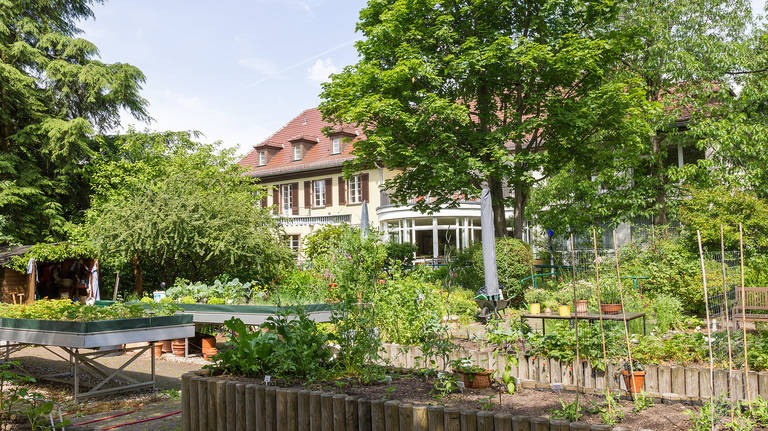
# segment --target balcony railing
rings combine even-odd
[[[297,216],[281,217],[280,219],[282,224],[286,226],[298,226],[317,225],[334,224],[351,223],[351,215],[346,214],[344,215],[335,215],[313,216]]]

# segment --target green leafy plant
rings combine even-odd
[[[479,402],[480,404],[480,409],[484,411],[488,411],[492,409],[495,405],[494,400],[493,402],[494,395],[490,395],[490,396],[482,398]]]
[[[599,414],[603,423],[610,425],[616,424],[622,421],[624,417],[624,411],[618,401],[619,397],[613,394],[608,390],[604,391],[605,401],[604,405],[600,407]]]
[[[652,398],[646,395],[647,394],[643,391],[633,394],[634,401],[633,412],[640,413],[645,410],[649,408],[655,406]]]
[[[566,420],[570,422],[577,422],[582,416],[582,408],[578,399],[577,399],[570,403],[566,403],[563,399],[559,399],[560,405],[561,403],[561,408],[551,410],[551,417],[555,419],[561,419]]]
[[[87,321],[123,319],[139,318],[152,316],[171,315],[177,312],[179,308],[174,304],[158,304],[153,301],[149,303],[117,303],[107,306],[86,305],[66,299],[62,300],[54,300],[42,299],[27,305],[19,305],[0,303],[0,317],[48,320]]]
[[[454,392],[458,390],[458,382],[456,378],[453,374],[440,372],[435,379],[434,382],[432,391],[436,400],[440,401],[447,395]]]

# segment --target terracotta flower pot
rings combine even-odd
[[[164,341],[160,342],[162,345],[162,352],[165,353],[171,353],[173,352],[172,347],[172,340],[162,340]]]
[[[588,300],[576,300],[575,303],[575,313],[578,314],[587,314],[588,310]]]
[[[622,373],[626,387],[630,393],[638,393],[642,391],[644,387],[645,371],[634,371],[633,377],[632,375],[631,377],[629,371],[625,370],[622,370]]]
[[[185,353],[185,339],[174,339],[172,342],[172,350],[175,356],[183,357]]]
[[[216,342],[216,338],[213,336],[207,335],[202,337],[201,343],[202,345],[202,352],[204,359],[209,360],[213,356],[217,354]]]
[[[458,372],[461,376],[463,381],[466,388],[481,389],[490,387],[491,377],[494,371],[492,370],[484,370],[486,371],[475,373],[470,373]]]
[[[601,309],[604,314],[617,314],[621,312],[622,308],[621,304],[601,304]]]
[[[163,352],[162,347],[163,349],[163,346],[161,342],[155,342],[154,346],[153,347],[153,352],[155,357],[161,357]]]

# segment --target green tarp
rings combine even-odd
[[[0,318],[0,327],[10,329],[26,329],[46,331],[67,332],[78,334],[85,334],[101,332],[125,330],[138,329],[143,329],[186,324],[193,324],[193,315],[178,314],[171,316],[163,316],[127,319],[106,320],[85,322],[10,318]]]

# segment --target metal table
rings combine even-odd
[[[168,316],[86,322],[79,322],[0,318],[0,340],[5,340],[5,361],[9,361],[11,354],[19,351],[28,346],[41,346],[67,363],[62,369],[45,375],[34,375],[20,366],[21,370],[37,379],[72,384],[74,401],[93,396],[126,391],[155,386],[155,358],[151,350],[157,340],[194,337],[194,324],[190,315]],[[141,354],[150,351],[150,380],[140,381],[125,374],[125,368],[135,361]],[[128,356],[118,368],[112,369],[95,361],[110,354],[125,351],[135,352],[133,356]],[[117,348],[102,350],[98,348],[148,341],[146,346],[129,347],[125,349]],[[85,375],[90,376],[94,383],[86,382],[81,378]],[[87,388],[86,392],[81,392],[81,387]],[[119,379],[128,383],[119,383]]]
[[[580,320],[587,320],[590,324],[595,321],[600,319],[600,313],[581,313],[577,315],[572,312],[570,316],[566,317],[553,313],[542,313],[538,314],[521,314],[521,322],[525,322],[525,319],[541,319],[542,323],[542,331],[545,335],[545,320],[549,319],[562,320],[567,320],[570,322],[574,322],[577,318]],[[646,326],[646,314],[638,312],[626,312],[626,319],[627,331],[629,322],[636,319],[642,319],[643,325],[643,335],[647,335]],[[622,313],[614,314],[607,314],[603,313],[601,318],[605,321],[623,321],[624,317]]]

